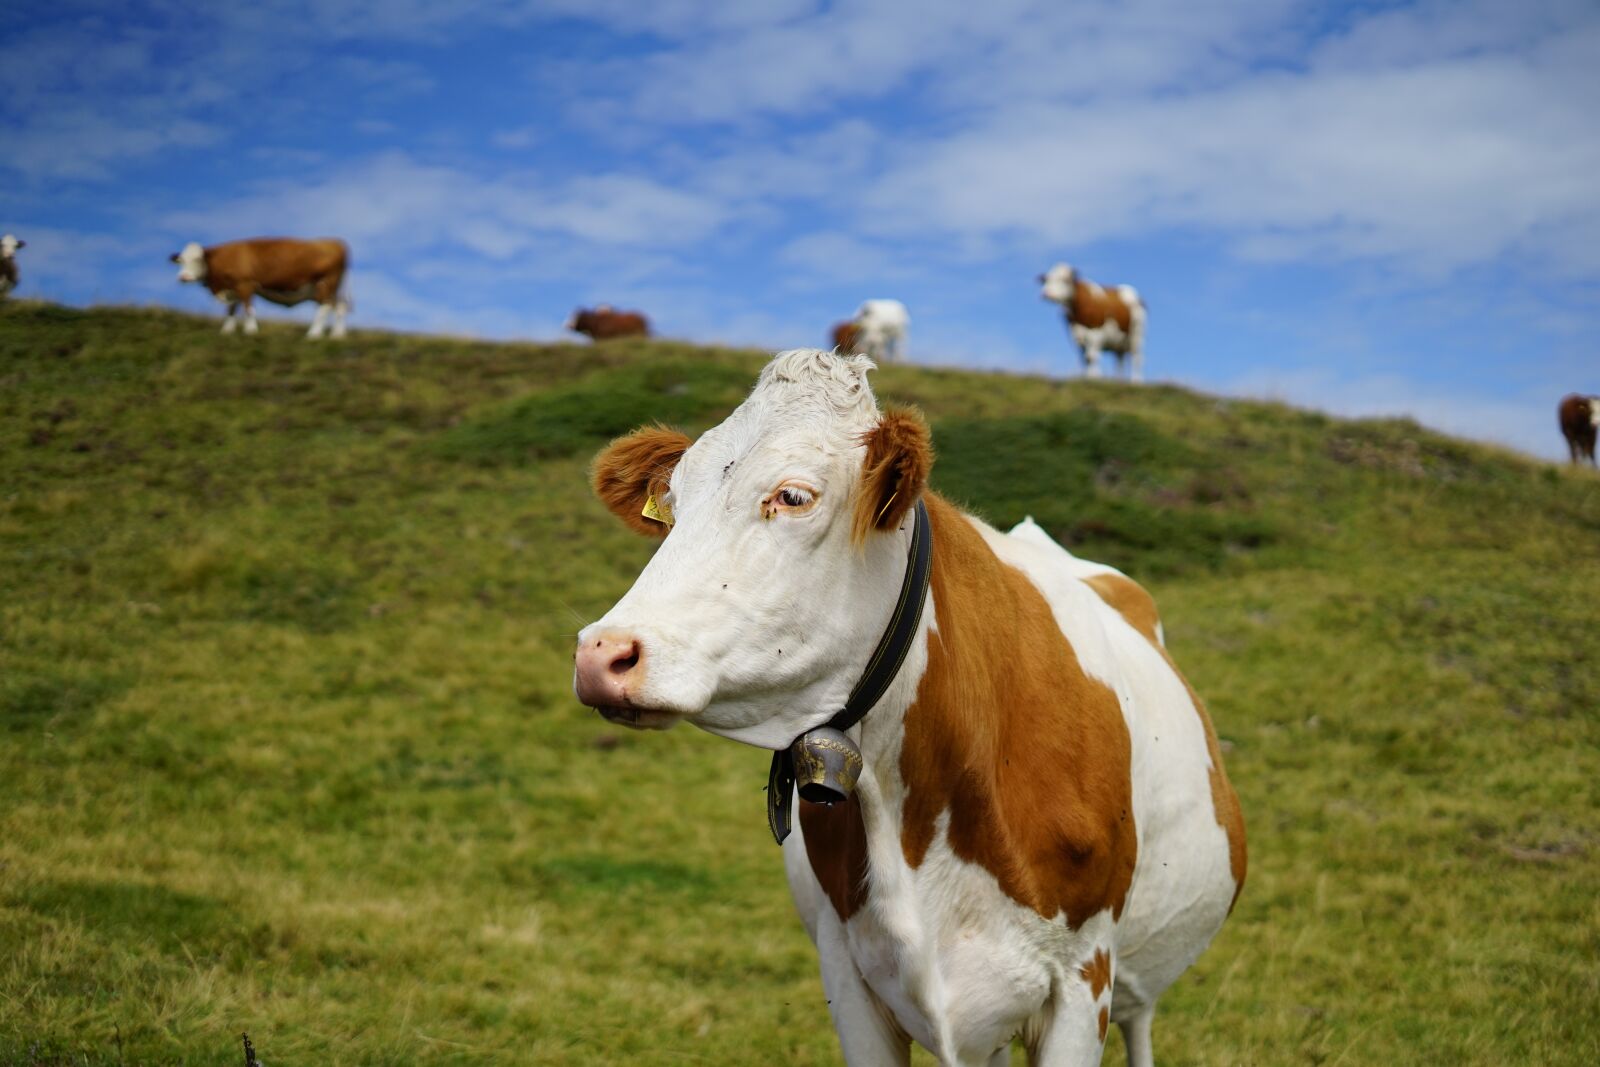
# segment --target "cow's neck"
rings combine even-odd
[[[1008,896],[1048,918],[1063,913],[1074,927],[1105,906],[1119,912],[1131,877],[1135,852],[1129,780],[1130,742],[1117,698],[1106,685],[1085,675],[1044,598],[1027,578],[997,557],[978,529],[949,503],[928,494],[933,540],[932,596],[920,637],[895,684],[859,728],[865,768],[855,799],[829,810],[802,804],[803,829],[813,866],[839,913],[847,918],[876,890],[893,895],[906,887],[894,885],[936,852],[988,869]]]

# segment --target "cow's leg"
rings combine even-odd
[[[910,1041],[898,1031],[864,981],[850,956],[842,923],[828,904],[819,908],[816,936],[823,983],[829,1009],[847,1067],[908,1067],[910,1060]]]
[[[226,334],[230,334],[234,332],[238,325],[238,321],[235,316],[239,306],[235,301],[228,304],[221,329],[221,333]]]
[[[346,335],[346,318],[349,308],[348,302],[342,297],[338,297],[335,302],[334,309],[334,318],[331,336],[335,339],[343,339]]]
[[[1029,1067],[1096,1067],[1101,1061],[1109,1009],[1109,991],[1103,988],[1097,998],[1088,983],[1070,977],[1055,992],[1048,1020],[1029,1053]]]
[[[259,333],[259,326],[254,312],[252,294],[241,294],[240,298],[245,315],[243,329],[246,334],[253,335]]]
[[[1135,300],[1132,307],[1127,351],[1130,364],[1130,377],[1134,383],[1143,383],[1143,341],[1146,325],[1146,311],[1141,301]]]
[[[1099,343],[1092,342],[1085,345],[1083,349],[1083,356],[1085,377],[1095,379],[1101,376],[1100,366],[1101,350]]]
[[[1128,1067],[1153,1067],[1154,1063],[1151,1036],[1151,1026],[1155,1009],[1153,1003],[1137,1015],[1118,1023],[1126,1046]]]
[[[327,303],[319,303],[310,327],[306,335],[307,339],[318,339],[323,336],[326,320],[332,309],[332,305]]]

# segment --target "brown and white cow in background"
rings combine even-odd
[[[293,306],[311,299],[319,305],[306,336],[310,339],[322,338],[329,314],[333,315],[332,338],[344,338],[349,304],[342,291],[349,260],[347,245],[339,239],[256,238],[223,243],[209,248],[192,241],[169,259],[179,265],[178,281],[200,283],[228,307],[221,332],[232,333],[237,326],[236,312],[243,307],[245,334],[259,332],[252,302],[256,296],[282,306]]]
[[[576,309],[565,324],[565,329],[585,335],[596,341],[633,337],[650,337],[650,328],[648,320],[643,314],[636,311],[618,311],[607,305],[600,305],[593,309]]]
[[[861,304],[852,321],[857,328],[855,350],[881,362],[901,362],[907,358],[909,323],[909,313],[903,302],[892,299],[868,299]]]
[[[1075,558],[1027,519],[1006,535],[926,490],[933,458],[928,428],[915,412],[880,412],[869,384],[869,359],[801,349],[770,361],[747,401],[697,441],[657,426],[614,441],[595,461],[594,484],[604,503],[634,529],[665,538],[626,596],[577,638],[575,692],[611,722],[662,730],[682,722],[759,747],[779,751],[839,713],[885,630],[906,571],[915,504],[924,500],[931,518],[932,566],[925,608],[894,681],[850,734],[864,760],[851,798],[829,807],[797,799],[783,855],[793,897],[818,952],[829,1007],[848,1065],[907,1064],[912,1040],[949,1065],[1004,1065],[1017,1035],[1040,1067],[1098,1064],[1109,1020],[1121,1025],[1133,1067],[1152,1065],[1150,1026],[1157,999],[1204,950],[1230,912],[1246,873],[1243,822],[1207,712],[1168,655],[1153,600],[1118,571]],[[750,833],[762,824],[753,802]]]
[[[1573,464],[1581,464],[1585,458],[1591,466],[1596,466],[1596,448],[1597,434],[1600,430],[1600,397],[1588,397],[1577,394],[1570,394],[1562,399],[1558,408],[1558,421],[1569,449],[1570,459]]]
[[[1130,380],[1137,383],[1143,379],[1143,346],[1147,311],[1142,299],[1133,287],[1125,285],[1107,288],[1080,277],[1074,268],[1065,263],[1058,263],[1039,277],[1043,298],[1062,306],[1073,339],[1080,349],[1086,377],[1100,377],[1099,361],[1102,351],[1109,351],[1126,361]]]
[[[18,285],[20,278],[15,256],[17,250],[26,247],[26,242],[8,233],[0,237],[0,298],[4,298]]]

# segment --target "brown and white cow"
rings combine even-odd
[[[199,282],[228,307],[221,332],[232,333],[237,326],[236,311],[244,309],[244,333],[255,334],[259,329],[252,304],[255,296],[285,307],[313,299],[318,306],[306,338],[321,339],[329,313],[333,314],[332,338],[344,338],[349,304],[342,291],[349,260],[347,244],[338,239],[253,238],[204,247],[193,241],[169,259],[179,265],[178,282]]]
[[[1570,459],[1573,464],[1581,464],[1585,458],[1592,467],[1596,465],[1596,449],[1597,431],[1600,427],[1600,397],[1588,397],[1577,394],[1570,394],[1562,399],[1558,408],[1559,424],[1569,449]]]
[[[1043,298],[1062,306],[1069,329],[1081,352],[1086,377],[1100,377],[1099,361],[1102,351],[1110,351],[1126,362],[1130,381],[1140,382],[1143,376],[1143,344],[1147,311],[1142,299],[1133,287],[1125,285],[1107,288],[1082,278],[1069,264],[1059,263],[1039,277]]]
[[[641,313],[634,311],[618,311],[605,304],[592,309],[577,309],[564,326],[567,330],[583,334],[596,341],[633,337],[650,337],[650,328],[647,318]]]
[[[4,298],[18,285],[20,278],[15,256],[17,250],[26,247],[26,242],[18,239],[12,234],[7,233],[0,237],[0,298]]]
[[[1151,1067],[1150,1027],[1157,999],[1203,951],[1230,912],[1246,874],[1243,821],[1207,712],[1167,653],[1154,604],[1142,588],[1113,569],[1074,558],[1028,519],[1006,535],[926,490],[933,458],[928,428],[915,412],[878,410],[864,357],[802,349],[777,355],[739,409],[696,441],[657,426],[614,441],[595,461],[594,484],[604,503],[632,528],[665,537],[631,589],[606,615],[578,635],[575,693],[610,721],[659,730],[687,721],[713,733],[778,752],[835,716],[868,666],[902,589],[918,500],[931,517],[931,582],[904,659],[880,699],[848,733],[863,759],[850,799],[827,807],[796,798],[783,856],[796,907],[820,954],[822,984],[849,1065],[907,1064],[912,1040],[949,1065],[1003,1065],[1018,1035],[1042,1067],[1099,1063],[1108,1021],[1122,1026],[1132,1067]]]
[[[830,339],[835,350],[842,354],[853,354],[858,352],[862,339],[862,329],[853,319],[834,324],[830,332]]]

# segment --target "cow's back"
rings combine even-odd
[[[1133,328],[1131,307],[1118,293],[1091,282],[1078,280],[1069,312],[1069,317],[1073,323],[1089,329],[1101,329],[1109,324],[1126,334]]]
[[[206,251],[208,279],[226,284],[248,282],[263,290],[293,291],[325,277],[341,278],[348,267],[348,249],[344,242],[333,237],[305,240],[290,238],[257,238],[224,243]]]
[[[1086,672],[1102,679],[1118,693],[1127,722],[1132,752],[1134,806],[1139,848],[1134,880],[1119,928],[1114,1017],[1127,1019],[1174,980],[1204,950],[1229,912],[1245,873],[1244,828],[1237,798],[1223,770],[1219,746],[1208,714],[1167,653],[1152,599],[1142,588],[1115,569],[1073,556],[1029,521],[1007,534],[989,538],[997,554],[1027,575],[1047,598]]]

